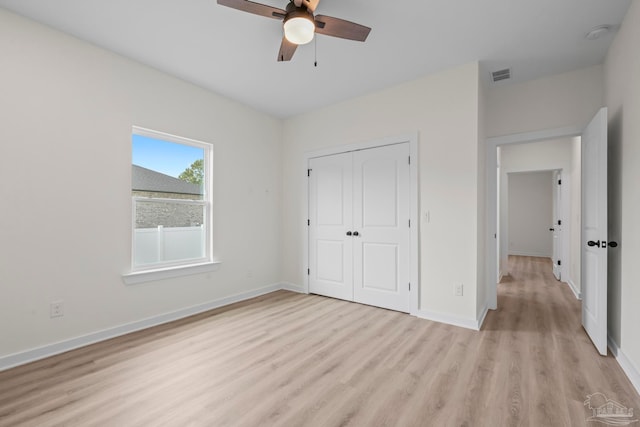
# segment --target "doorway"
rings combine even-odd
[[[552,259],[553,273],[557,279],[568,283],[579,298],[580,258],[579,244],[580,228],[580,180],[581,166],[580,137],[572,138],[558,138],[520,144],[504,145],[497,148],[497,192],[498,196],[496,216],[497,220],[497,267],[499,282],[508,272],[508,255],[518,255],[548,258]]]
[[[571,222],[570,209],[579,210],[579,198],[574,206],[564,201],[568,193],[579,192],[567,177],[563,179],[565,172],[561,170],[514,171],[502,162],[505,172],[499,181],[500,191],[498,215],[498,223],[500,239],[498,243],[500,280],[510,275],[509,256],[523,256],[551,259],[552,273],[558,281],[572,281],[567,269],[573,259],[579,255],[567,249],[571,247],[570,241],[571,237],[577,237],[576,233],[572,236],[570,228],[565,232],[563,228]]]
[[[551,244],[557,221],[561,221],[557,248],[556,272],[562,281],[568,283],[576,297],[580,297],[580,263],[581,179],[581,129],[562,129],[557,131],[539,132],[490,139],[487,156],[489,194],[488,215],[490,226],[489,230],[495,230],[487,241],[488,279],[489,308],[497,309],[497,297],[495,284],[508,272],[509,233],[506,227],[508,220],[507,204],[508,200],[508,173],[521,173],[544,172],[557,176],[549,179],[548,190],[552,191],[553,182],[562,184],[557,188],[558,213],[555,218],[549,218],[546,227],[537,231],[545,234],[548,244]],[[530,255],[541,255],[553,259],[553,245],[543,254],[530,253]]]
[[[554,215],[558,210],[554,199],[553,182],[556,171],[533,171],[529,172],[506,172],[507,178],[503,185],[507,187],[506,196],[500,199],[505,206],[500,209],[501,214],[500,218],[501,234],[506,235],[507,246],[504,251],[508,255],[513,255],[534,257],[553,258],[560,246],[558,229],[554,225]],[[507,218],[503,218],[502,212],[506,212]],[[507,265],[507,275],[509,270]]]
[[[487,262],[487,309],[497,309],[497,283],[499,267],[497,222],[499,207],[497,203],[498,198],[499,152],[506,146],[538,141],[543,142],[555,139],[581,137],[580,156],[581,203],[579,218],[581,224],[577,238],[571,239],[572,244],[576,244],[580,256],[575,258],[574,263],[580,260],[580,282],[577,287],[580,292],[575,295],[582,298],[583,326],[600,354],[607,355],[607,247],[617,247],[617,242],[608,242],[607,217],[607,107],[602,107],[585,128],[567,128],[490,138],[487,141],[487,172],[488,196],[487,223],[489,231],[494,236],[486,238]],[[571,220],[576,218],[577,210],[571,215]]]

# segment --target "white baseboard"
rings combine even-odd
[[[477,330],[480,330],[488,313],[489,309],[488,303],[484,306],[483,310],[478,318],[476,322],[477,326]]]
[[[278,283],[261,288],[178,310],[130,323],[99,331],[36,348],[0,357],[0,371],[52,356],[85,346],[116,337],[187,317],[227,305],[249,299],[279,290],[294,290],[295,285]]]
[[[307,294],[303,287],[292,283],[286,282],[285,282],[281,284],[281,289],[299,293]]]
[[[623,370],[627,376],[638,393],[640,393],[640,371],[635,365],[625,354],[618,346],[611,336],[608,336],[608,344],[609,348]]]
[[[574,282],[570,279],[566,282],[569,287],[573,293],[575,295],[576,299],[581,300],[581,293],[578,289]]]
[[[551,255],[544,253],[532,252],[526,251],[510,250],[508,255],[521,256],[537,257],[546,258],[551,258]]]
[[[423,319],[428,320],[434,321],[451,325],[465,328],[475,330],[479,330],[479,324],[478,320],[472,319],[463,318],[442,313],[425,310],[419,310],[416,312],[416,316]]]

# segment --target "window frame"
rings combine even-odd
[[[130,247],[131,251],[130,268],[128,272],[123,275],[123,279],[126,284],[132,284],[210,271],[217,269],[219,262],[213,258],[213,235],[212,231],[213,219],[213,144],[193,139],[170,134],[137,126],[132,126],[131,136],[136,135],[203,149],[204,156],[203,160],[204,166],[203,196],[202,200],[171,199],[165,199],[135,196],[131,195],[131,238]],[[204,256],[199,258],[192,258],[183,260],[163,262],[136,266],[135,261],[136,206],[138,201],[151,201],[172,203],[189,204],[203,206],[204,246]]]

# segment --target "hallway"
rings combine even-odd
[[[530,425],[583,425],[588,413],[584,403],[588,395],[598,392],[603,394],[608,398],[636,411],[640,410],[640,398],[611,353],[606,358],[599,355],[581,325],[581,303],[575,297],[566,283],[560,282],[553,277],[551,259],[520,256],[509,256],[510,276],[506,276],[498,286],[498,309],[487,316],[483,330],[491,335],[496,334],[496,345],[505,350],[495,356],[500,367],[498,383],[503,385],[496,390],[496,398],[504,402],[511,402],[510,419],[496,425],[512,425],[519,419],[529,421]]]

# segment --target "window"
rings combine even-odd
[[[129,276],[152,271],[173,270],[212,263],[211,248],[211,194],[212,146],[206,143],[140,128],[134,126],[132,134],[132,184],[131,188],[133,215],[132,226],[132,267]]]

